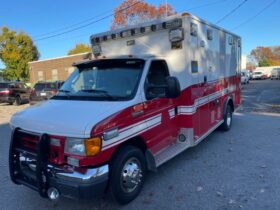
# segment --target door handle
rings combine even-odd
[[[207,77],[208,76],[204,75],[204,83],[207,83]]]

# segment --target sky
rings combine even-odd
[[[0,28],[5,25],[10,29],[24,32],[31,36],[39,50],[40,54],[40,59],[44,59],[63,56],[79,42],[88,43],[90,35],[101,32],[107,31],[111,26],[113,9],[120,4],[123,0],[105,0],[101,1],[79,0],[30,0],[26,1],[18,0],[13,1],[9,0],[0,0]],[[252,49],[258,46],[269,46],[280,45],[280,0],[152,0],[145,1],[151,4],[156,5],[167,2],[172,5],[176,12],[182,12],[187,11],[192,14],[208,21],[212,23],[216,23],[222,19],[217,25],[242,36],[243,54],[248,55]],[[40,39],[67,31],[88,23],[88,26],[78,30],[58,36],[42,40]],[[101,21],[95,21],[105,16],[110,16]],[[3,63],[0,62],[0,68],[4,68]],[[265,7],[269,7],[260,14],[259,14]]]

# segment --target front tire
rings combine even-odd
[[[111,164],[111,168],[110,181],[109,189],[112,196],[118,203],[122,204],[126,204],[133,200],[137,197],[141,190],[143,186],[145,178],[146,170],[146,161],[143,152],[139,149],[133,146],[124,146],[114,155],[113,160]]]
[[[231,106],[227,105],[226,110],[226,112],[224,116],[224,121],[221,125],[221,129],[224,131],[229,131],[231,127],[232,123],[232,110]]]
[[[14,104],[17,106],[21,105],[21,100],[20,96],[16,96]]]

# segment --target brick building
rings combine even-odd
[[[91,53],[80,53],[82,54],[77,54],[73,55],[54,58],[49,59],[30,62],[28,63],[29,67],[30,79],[30,83],[34,84],[35,83],[39,81],[49,81],[64,80],[73,72],[74,68],[72,64],[79,61],[89,59],[91,58]]]

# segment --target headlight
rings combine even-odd
[[[83,156],[91,156],[95,155],[101,151],[101,138],[97,137],[89,139],[70,138],[66,138],[65,143],[64,152],[70,154],[78,155]]]

